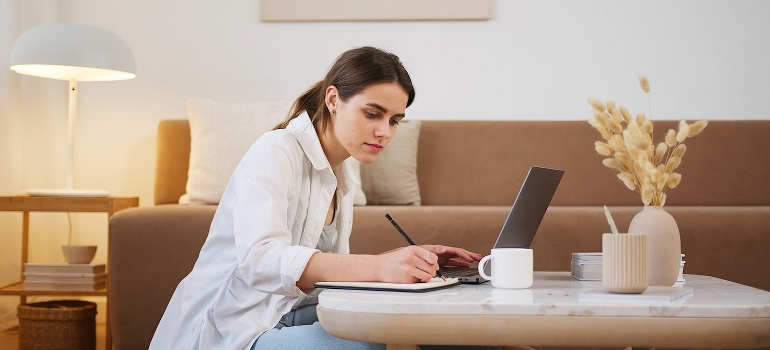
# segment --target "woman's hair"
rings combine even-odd
[[[284,129],[290,121],[306,110],[314,126],[320,124],[320,131],[324,132],[330,123],[331,115],[325,104],[325,98],[326,88],[332,85],[336,87],[340,98],[343,102],[362,91],[369,86],[376,83],[391,82],[399,84],[408,94],[407,108],[414,101],[415,92],[409,75],[396,55],[373,47],[361,47],[344,52],[338,57],[324,79],[316,83],[294,101],[287,119],[273,129]]]

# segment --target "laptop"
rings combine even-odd
[[[539,167],[531,167],[515,200],[504,224],[498,236],[493,248],[529,248],[565,171]],[[461,283],[472,283],[476,284],[488,281],[480,276],[476,267],[459,267],[447,266],[440,268],[441,273],[447,277],[458,278]],[[485,267],[485,271],[489,275],[490,267],[489,263]]]

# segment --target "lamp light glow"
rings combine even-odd
[[[135,77],[135,64],[132,52],[127,43],[117,35],[105,29],[86,25],[58,23],[50,23],[36,26],[24,32],[15,42],[11,51],[10,65],[12,70],[21,74],[61,80],[96,81],[105,81],[130,79]]]
[[[24,32],[15,42],[11,50],[10,69],[20,74],[69,81],[68,120],[68,163],[65,189],[35,189],[26,191],[29,195],[52,196],[107,196],[110,192],[99,190],[73,190],[74,134],[77,100],[77,81],[110,81],[131,79],[136,77],[133,53],[125,41],[117,35],[105,29],[85,25],[58,23],[50,23],[36,26]]]
[[[106,81],[125,80],[134,78],[136,75],[133,73],[101,68],[70,66],[65,66],[45,64],[25,64],[11,66],[10,69],[17,73],[25,75],[62,80],[69,80],[73,78],[79,81]]]

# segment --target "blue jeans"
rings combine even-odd
[[[386,345],[347,340],[335,337],[329,334],[323,329],[318,321],[315,304],[300,307],[284,315],[276,326],[260,335],[253,345],[251,350],[269,350],[324,349],[337,350],[341,349],[360,350],[367,350],[371,349],[384,350]],[[468,350],[472,349],[485,350],[500,349],[500,347],[483,347],[427,345],[420,346],[420,350]]]

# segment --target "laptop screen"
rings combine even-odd
[[[528,173],[517,196],[493,248],[529,248],[559,184],[564,172],[561,170],[538,167],[532,167]]]

